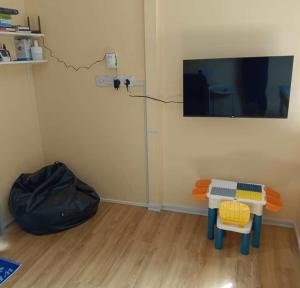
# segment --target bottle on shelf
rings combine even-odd
[[[43,51],[42,47],[40,47],[37,40],[35,40],[34,43],[33,47],[31,47],[31,52],[33,61],[34,60],[43,60]]]

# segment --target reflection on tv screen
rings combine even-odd
[[[288,115],[294,56],[275,56],[269,57],[230,58],[222,59],[184,60],[184,116],[233,117],[285,118],[289,117]]]

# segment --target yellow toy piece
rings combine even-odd
[[[234,224],[240,227],[243,227],[249,223],[250,219],[250,208],[248,205],[235,201],[225,201],[221,203],[219,210],[219,214],[222,221],[225,225],[232,224]]]
[[[263,196],[262,193],[250,191],[242,190],[237,190],[236,195],[237,198],[240,199],[255,200],[259,201],[263,200]]]

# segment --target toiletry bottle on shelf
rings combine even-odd
[[[6,48],[5,44],[3,44],[2,47],[0,45],[0,61],[3,62],[10,62],[11,60],[10,54],[8,50]]]
[[[41,47],[38,45],[38,41],[36,40],[34,41],[34,45],[35,46],[31,47],[31,51],[33,60],[43,60],[43,51],[42,47]]]

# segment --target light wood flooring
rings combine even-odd
[[[50,287],[55,288],[115,288],[132,287],[157,288],[161,287],[174,288],[178,287],[223,288],[239,287],[294,288],[300,287],[300,254],[297,249],[294,230],[264,225],[263,227],[261,248],[257,250],[251,248],[249,256],[243,256],[239,252],[241,242],[240,235],[229,233],[224,241],[224,249],[220,251],[215,250],[213,241],[206,240],[207,218],[199,216],[166,212],[158,213],[150,212],[143,208],[111,204],[101,204],[101,208],[96,216],[87,223],[69,231],[49,236],[34,236],[24,233],[14,224],[10,226],[7,233],[13,248],[0,255],[19,262],[24,266],[2,287],[25,288],[29,287],[44,288]]]

